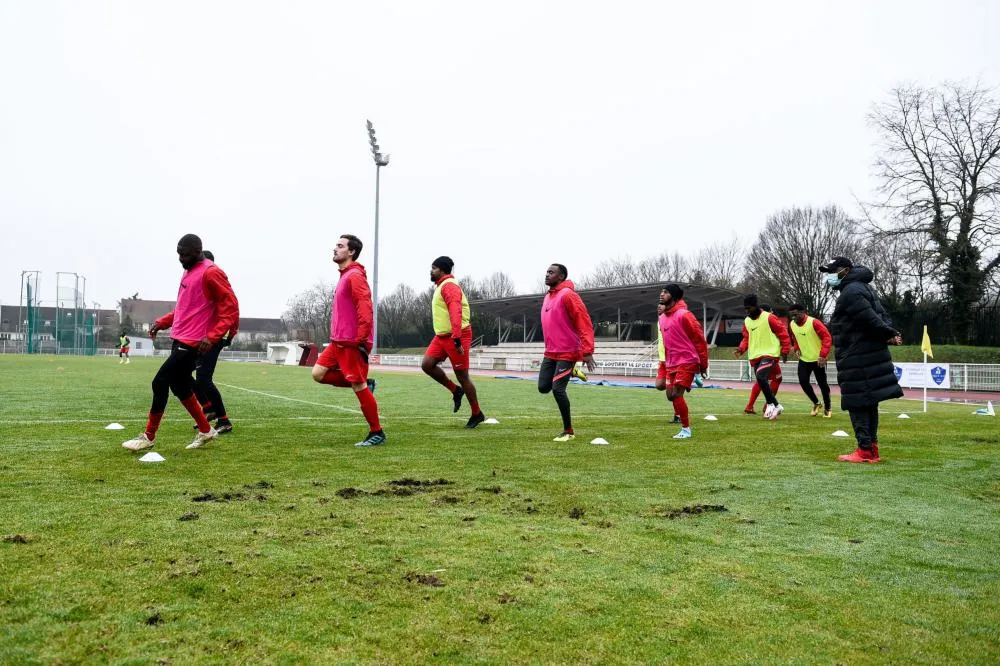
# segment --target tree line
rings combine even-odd
[[[878,188],[874,201],[858,201],[853,215],[839,205],[785,207],[768,216],[756,237],[746,242],[736,238],[711,243],[690,257],[669,251],[636,260],[628,255],[606,260],[575,281],[580,289],[675,281],[758,293],[763,301],[782,306],[798,301],[819,316],[830,312],[835,296],[822,282],[816,267],[833,255],[847,256],[875,271],[873,286],[902,330],[923,321],[933,321],[942,341],[982,344],[1000,309],[1000,109],[993,89],[950,83],[932,88],[909,86],[894,90],[887,101],[874,105],[868,119],[879,138],[874,164]],[[379,344],[386,347],[402,346],[405,339],[428,341],[433,334],[429,309],[433,287],[422,290],[401,284],[379,303]],[[283,316],[289,329],[317,341],[328,339],[333,285],[320,282],[294,297]],[[458,278],[470,300],[510,297],[517,294],[509,275],[500,272],[478,279],[471,275]],[[480,332],[496,329],[496,320],[473,310],[473,329]]]

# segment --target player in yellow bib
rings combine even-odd
[[[449,390],[452,395],[454,413],[459,411],[463,397],[467,397],[472,413],[465,427],[473,429],[486,420],[479,406],[476,388],[469,377],[469,354],[473,343],[469,304],[462,289],[451,273],[455,262],[447,256],[440,256],[431,264],[430,279],[436,285],[432,300],[432,318],[435,336],[427,348],[421,367],[425,373]],[[450,380],[439,364],[449,358],[460,387]]]
[[[804,306],[800,303],[795,303],[789,307],[791,341],[799,358],[797,371],[800,385],[803,391],[813,404],[811,415],[818,416],[820,409],[820,403],[810,383],[811,375],[815,375],[823,400],[824,418],[832,418],[830,391],[826,373],[827,358],[832,346],[832,338],[826,326],[820,321],[807,315]]]

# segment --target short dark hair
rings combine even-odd
[[[792,304],[789,307],[789,311],[797,310],[800,311],[805,311],[806,307],[802,304],[797,302]]]
[[[363,243],[358,237],[351,234],[341,234],[340,237],[348,240],[348,249],[354,254],[352,256],[353,260],[357,260],[363,248]]]
[[[200,251],[202,250],[202,241],[199,236],[192,234],[184,234],[178,242],[178,246],[182,246]]]
[[[556,266],[560,271],[562,275],[563,279],[568,278],[568,270],[565,265],[558,263],[553,263],[552,266]]]
[[[662,289],[662,291],[665,291],[670,294],[673,299],[678,300],[683,298],[684,292],[682,288],[678,285],[674,283],[665,285]]]
[[[211,251],[207,250],[203,250],[203,254],[205,258],[210,260],[214,262],[215,258],[213,253]]]
[[[756,294],[751,293],[746,295],[743,300],[743,307],[759,307],[759,300]]]

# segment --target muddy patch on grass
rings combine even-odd
[[[354,499],[358,497],[365,496],[369,494],[367,491],[351,487],[346,487],[336,491],[335,494],[344,499]]]
[[[334,493],[339,497],[346,499],[353,499],[364,496],[389,497],[407,497],[424,492],[430,492],[447,486],[454,485],[454,482],[442,478],[427,480],[421,480],[409,478],[401,478],[387,482],[387,487],[379,488],[375,490],[368,491],[352,487],[343,488]]]
[[[478,491],[487,493],[496,494],[503,494],[503,489],[499,486],[493,485],[495,486],[483,487],[477,488]]]
[[[684,517],[716,512],[726,512],[729,510],[723,505],[694,504],[682,507],[670,508],[659,507],[654,509],[654,515],[670,519],[678,519]]]
[[[454,482],[441,478],[433,480],[420,480],[409,478],[404,478],[400,479],[389,481],[389,485],[398,486],[425,487],[452,485]]]
[[[247,501],[251,500],[262,501],[266,501],[267,497],[262,494],[256,494],[254,495],[241,492],[227,492],[215,493],[208,491],[192,497],[192,502],[213,502],[224,503],[236,501]]]
[[[427,574],[416,572],[408,572],[403,578],[408,582],[414,582],[423,585],[435,587],[443,587],[445,584],[443,580],[432,574]]]
[[[581,519],[585,514],[585,510],[577,507],[574,507],[569,511],[568,516],[569,518],[577,520]]]
[[[273,489],[274,485],[269,482],[265,480],[261,480],[251,484],[245,484],[243,487],[250,490],[261,489]]]
[[[18,534],[3,535],[2,540],[4,543],[21,544],[27,544],[35,540],[33,536]]]
[[[177,520],[182,521],[194,521],[200,519],[200,515],[196,512],[186,512]]]
[[[165,621],[161,614],[157,612],[151,615],[145,619],[144,623],[149,626],[157,626],[163,624]]]

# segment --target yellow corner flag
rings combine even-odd
[[[930,338],[928,332],[926,324],[923,328],[923,334],[921,346],[921,351],[931,358],[933,358],[933,355]]]

